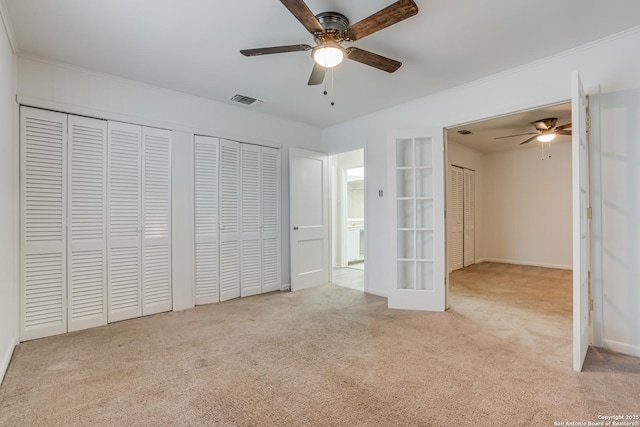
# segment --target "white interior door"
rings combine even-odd
[[[21,237],[21,324],[20,339],[24,341],[67,332],[66,218],[67,208],[66,194],[67,190],[66,179],[67,115],[43,110],[22,107],[20,111]]]
[[[388,138],[388,174],[390,233],[390,270],[392,274],[388,302],[389,308],[437,311],[444,311],[446,306],[445,228],[444,213],[445,209],[444,190],[444,158],[443,131],[440,127],[420,131],[407,131],[390,134]]]
[[[148,315],[171,310],[172,306],[171,263],[171,137],[171,131],[160,129],[143,127],[142,132],[142,228],[142,315]]]
[[[572,75],[572,184],[573,206],[573,341],[574,347],[573,356],[573,366],[575,371],[581,371],[589,344],[589,288],[588,265],[587,178],[587,99],[578,72],[574,71]]]
[[[262,293],[280,290],[282,286],[281,271],[281,240],[280,217],[280,188],[281,184],[280,175],[281,171],[280,164],[280,150],[275,148],[262,147],[261,158],[261,220],[262,242]]]
[[[194,170],[195,254],[195,305],[219,302],[218,223],[218,175],[219,139],[205,136],[195,136],[194,147]]]
[[[110,121],[108,125],[108,240],[108,321],[113,322],[142,316],[142,297],[141,292],[142,262],[141,235],[142,227],[141,204],[142,197],[141,184],[141,150],[142,130],[140,126]]]
[[[240,297],[240,221],[239,200],[240,186],[239,182],[240,176],[240,151],[238,142],[224,140],[220,140],[220,207],[221,211],[220,222],[220,301],[225,301],[234,298]]]
[[[464,236],[463,249],[464,253],[463,258],[463,266],[466,267],[475,263],[475,171],[468,169],[464,169],[464,215]]]
[[[451,271],[463,268],[464,232],[464,203],[463,168],[455,166],[450,166],[449,175],[449,218],[450,236],[448,244],[449,246],[449,267]]]
[[[261,293],[262,264],[261,217],[261,147],[248,144],[241,144],[240,174],[241,202],[240,210],[241,224],[241,296],[249,296]]]
[[[291,289],[294,291],[329,282],[329,247],[328,220],[329,216],[328,203],[329,192],[328,185],[328,159],[326,154],[307,150],[292,148],[290,152],[290,179],[291,269]]]
[[[68,214],[68,267],[68,332],[107,324],[107,208],[107,121],[70,115],[68,119],[68,197],[69,201]]]

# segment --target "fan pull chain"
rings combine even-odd
[[[331,87],[332,99],[330,105],[333,106],[335,105],[334,98],[334,96],[333,96],[335,92],[334,91],[334,68],[331,68]]]
[[[548,158],[551,158],[551,143],[549,143],[548,152]]]
[[[541,160],[544,160],[544,143],[541,143]]]

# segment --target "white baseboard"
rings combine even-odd
[[[18,339],[13,339],[10,344],[4,352],[2,359],[0,362],[0,384],[2,383],[5,374],[7,370],[13,354],[13,352],[18,343]]]
[[[385,291],[377,289],[369,289],[365,290],[365,294],[366,293],[382,297],[387,298],[388,298],[388,293]]]
[[[554,264],[548,263],[532,262],[520,260],[501,259],[495,258],[481,258],[483,259],[478,259],[474,262],[477,264],[484,262],[491,262],[521,265],[549,268],[557,269],[572,270],[573,266],[572,265]]]
[[[620,342],[606,339],[602,339],[602,348],[616,352],[633,356],[640,357],[640,346]]]

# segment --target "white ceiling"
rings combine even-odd
[[[7,5],[20,53],[38,56],[222,102],[236,92],[265,100],[263,104],[245,107],[321,127],[325,127],[490,75],[585,44],[640,24],[640,0],[416,0],[420,10],[418,15],[358,41],[352,45],[401,61],[404,65],[393,75],[347,60],[335,69],[333,98],[322,95],[323,86],[307,87],[307,81],[313,64],[309,51],[245,58],[239,49],[294,44],[313,44],[312,37],[278,0],[4,0]],[[311,12],[335,11],[345,14],[354,23],[390,4],[393,0],[306,0]],[[332,98],[337,105],[329,106]]]
[[[494,138],[536,132],[532,122],[549,118],[557,118],[556,126],[571,123],[571,103],[566,103],[558,105],[527,111],[483,121],[468,124],[447,129],[447,139],[484,153],[489,153],[541,145],[535,140],[521,146],[520,144],[534,135],[526,135],[500,139]],[[560,143],[571,142],[571,136],[563,135],[557,135],[553,143]],[[457,132],[461,130],[469,130],[472,134],[464,135]]]

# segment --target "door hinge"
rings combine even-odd
[[[589,302],[589,309],[592,313],[593,309],[593,299],[590,299]]]
[[[591,220],[592,218],[592,207],[588,207],[587,210],[587,219]]]

